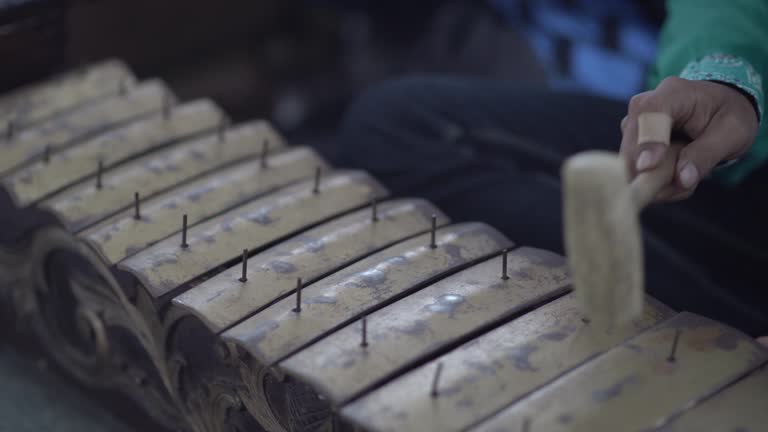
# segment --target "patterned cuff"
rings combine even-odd
[[[734,86],[752,97],[757,108],[759,121],[763,120],[764,99],[761,76],[755,68],[745,60],[739,57],[725,54],[712,54],[695,61],[690,62],[680,74],[681,78],[692,80],[699,80],[720,81]]]

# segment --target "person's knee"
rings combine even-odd
[[[432,128],[439,108],[440,95],[446,93],[442,90],[450,84],[447,78],[415,75],[386,81],[373,86],[356,99],[349,107],[342,122],[337,138],[336,163],[355,164],[361,156],[369,160],[371,155],[378,154],[390,158],[409,147],[405,141],[413,141],[414,136]]]
[[[400,115],[404,112],[404,108],[415,104],[422,105],[427,103],[427,99],[432,94],[429,89],[435,86],[437,79],[425,76],[410,76],[382,82],[369,88],[352,103],[346,113],[342,125],[342,131],[345,131],[370,124],[378,119],[388,119]]]

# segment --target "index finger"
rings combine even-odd
[[[662,81],[656,89],[637,94],[630,99],[628,106],[628,112],[622,128],[623,132],[620,152],[627,162],[629,171],[633,177],[640,171],[645,171],[655,168],[664,156],[667,147],[653,140],[642,140],[638,135],[638,117],[644,113],[655,112],[666,113],[673,123],[678,123],[678,119],[683,119],[690,110],[690,95],[685,92],[681,91],[681,78],[671,77]]]

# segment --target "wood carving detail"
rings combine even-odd
[[[12,251],[0,250],[0,273],[16,276],[8,283],[3,283],[3,292],[15,313],[13,326],[33,337],[52,359],[74,377],[91,387],[118,389],[129,396],[159,422],[167,427],[178,427],[181,422],[173,397],[167,390],[168,375],[166,369],[156,367],[162,357],[157,340],[162,340],[162,333],[147,318],[151,304],[139,289],[131,297],[119,287],[110,270],[98,261],[96,255],[65,230],[57,228],[43,228],[30,235],[24,243],[26,247]]]
[[[56,111],[82,103],[84,111],[71,110],[54,145],[40,131],[20,134],[7,128],[0,171],[28,167],[18,178],[57,179],[54,186],[29,185],[26,201],[13,201],[8,176],[0,180],[0,215],[7,227],[0,237],[0,328],[41,347],[60,367],[87,386],[124,393],[160,425],[178,432],[321,432],[369,430],[474,430],[513,424],[536,413],[539,423],[561,428],[605,424],[607,410],[598,407],[611,400],[626,412],[610,420],[662,427],[677,417],[690,423],[697,404],[768,362],[768,351],[735,330],[690,314],[678,314],[647,298],[643,318],[617,333],[598,333],[574,303],[562,257],[524,247],[518,249],[498,231],[481,223],[448,224],[446,216],[429,203],[410,199],[379,203],[389,192],[367,173],[335,171],[310,149],[288,148],[267,122],[256,121],[232,128],[215,105],[207,108],[206,124],[190,120],[190,139],[150,141],[145,125],[136,129],[135,143],[102,172],[101,147],[77,141],[153,112],[157,130],[167,130],[175,99],[159,81],[137,85],[122,64],[106,63],[101,74],[126,76],[117,97],[87,104],[87,97],[115,84],[74,76],[0,99],[0,125],[8,123],[14,110],[38,100],[34,113],[25,121],[61,123]],[[719,403],[743,406],[738,397],[761,400],[743,389]],[[721,409],[715,423],[731,430],[733,414]],[[596,384],[591,398],[568,397]],[[86,183],[93,173],[83,171],[97,162],[97,184]],[[127,196],[135,196],[135,213],[118,213],[131,207]],[[630,409],[632,393],[646,405]],[[642,393],[639,376],[644,378],[652,398]],[[539,394],[557,402],[541,407]],[[566,417],[557,410],[571,403]],[[688,384],[708,382],[703,390]],[[665,389],[674,379],[683,384]]]

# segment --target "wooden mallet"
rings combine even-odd
[[[595,326],[611,328],[625,324],[641,315],[644,299],[643,249],[638,213],[652,201],[661,189],[673,180],[676,162],[680,147],[675,144],[665,153],[665,157],[656,169],[639,174],[629,183],[627,162],[616,153],[597,151],[582,152],[568,159],[562,168],[565,248],[576,295],[585,316]],[[669,146],[672,120],[666,113],[643,113],[638,118],[638,144],[656,142]]]

